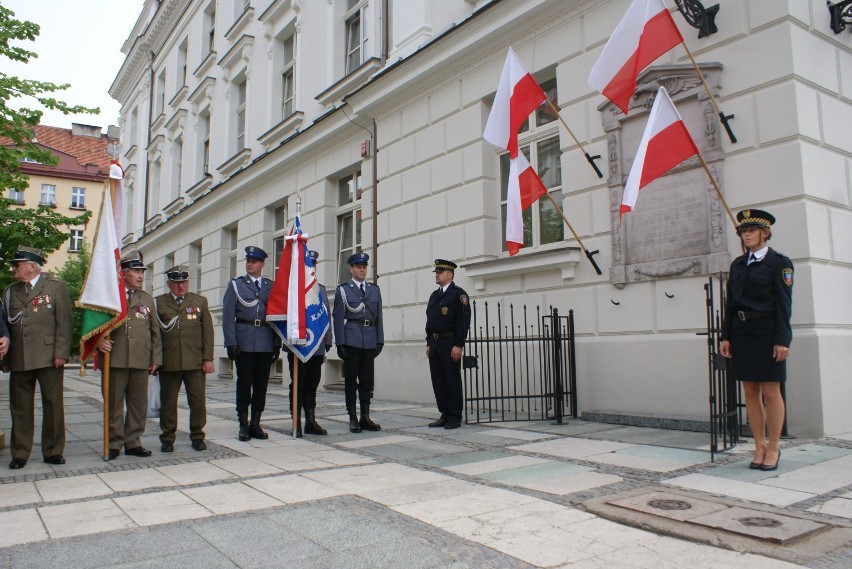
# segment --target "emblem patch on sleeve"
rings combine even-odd
[[[784,281],[787,286],[793,286],[793,269],[789,268],[782,269],[782,276]]]
[[[463,294],[459,296],[460,302],[464,305],[468,305],[469,299],[467,295]]]

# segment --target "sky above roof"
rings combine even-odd
[[[67,128],[76,123],[100,126],[105,133],[107,125],[117,125],[120,105],[107,93],[125,58],[120,50],[142,9],[143,0],[0,0],[0,4],[14,12],[16,19],[31,21],[41,25],[41,32],[34,42],[17,42],[18,46],[36,52],[40,56],[26,65],[0,58],[4,73],[24,79],[43,81],[59,84],[70,83],[71,89],[55,93],[55,98],[73,105],[101,108],[100,115],[65,115],[57,111],[46,110],[41,122],[46,125]],[[33,100],[14,103],[15,107],[38,107]]]

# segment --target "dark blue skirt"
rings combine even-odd
[[[733,378],[738,381],[769,382],[778,381],[782,382],[786,381],[786,360],[778,363],[774,360],[772,351],[774,346],[776,317],[772,315],[756,319],[744,321],[734,318],[730,338],[732,360],[731,358]]]

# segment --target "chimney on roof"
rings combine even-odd
[[[107,137],[114,139],[120,139],[120,129],[118,125],[109,125],[107,128]]]
[[[99,126],[85,125],[77,123],[72,123],[72,136],[84,136],[97,138],[101,138],[101,129]]]

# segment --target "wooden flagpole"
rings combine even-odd
[[[298,386],[298,367],[299,359],[295,352],[293,353],[292,380],[292,391],[292,407],[291,411],[292,415],[292,436],[294,440],[297,439],[297,429],[300,425],[300,420],[297,414],[297,411],[299,407]]]
[[[735,228],[739,226],[727,203],[722,194],[720,189],[707,164],[700,152],[696,154],[709,178],[719,198]]]
[[[603,174],[595,162],[595,160],[600,158],[600,155],[591,156],[586,150],[568,126],[566,122],[561,115],[559,110],[551,100],[547,97],[547,102],[578,147],[584,154],[587,160],[594,170],[599,178],[604,178]]]
[[[557,203],[550,192],[548,190],[547,195],[555,209],[558,211],[564,222],[567,226],[580,247],[584,252],[590,262],[598,275],[603,274],[593,257],[595,254],[599,253],[599,250],[592,251],[590,252],[585,246],[565,215],[561,207]]]
[[[110,379],[109,374],[110,356],[110,352],[102,352],[103,356],[102,371],[103,410],[103,422],[104,428],[103,435],[103,458],[105,461],[109,460],[109,385]]]
[[[710,89],[706,81],[702,72],[689,49],[687,46],[685,40],[680,43],[684,48],[699,78],[708,94],[709,98],[715,109],[727,133],[731,143],[737,143],[737,139],[732,130],[728,121],[734,117],[734,115],[725,115],[723,111],[720,108],[716,99]]]

